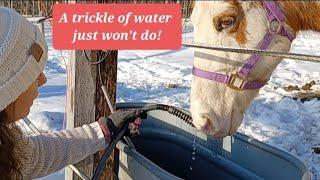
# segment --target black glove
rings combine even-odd
[[[108,117],[101,117],[98,121],[103,132],[106,138],[106,141],[109,143],[113,140],[125,123],[127,122],[129,123],[128,127],[128,131],[127,134],[133,136],[139,134],[139,128],[141,124],[142,120],[140,119],[145,119],[147,116],[146,112],[145,112],[141,110],[131,110],[129,111],[121,110],[115,112]]]

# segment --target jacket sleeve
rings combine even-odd
[[[104,136],[102,131],[97,121],[93,123],[69,130],[65,130],[56,132],[45,133],[38,135],[24,137],[21,144],[21,148],[23,153],[21,159],[21,168],[23,179],[30,179],[45,176],[61,169],[68,165],[73,164],[82,160],[89,155],[93,154],[98,151],[103,149],[106,145]]]

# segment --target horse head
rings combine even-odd
[[[218,137],[223,137],[235,133],[243,121],[243,117],[246,110],[255,97],[259,92],[259,88],[266,84],[275,68],[281,60],[280,58],[270,57],[251,54],[241,54],[203,49],[195,49],[195,53],[193,75],[191,89],[191,103],[190,108],[195,126],[206,133]],[[291,43],[295,35],[294,31],[286,24],[284,15],[276,2],[272,1],[265,2],[261,1],[197,1],[195,2],[191,18],[194,28],[194,40],[196,43],[207,44],[214,46],[218,46],[240,48],[261,49],[286,52],[290,51]]]

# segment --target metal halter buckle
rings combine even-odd
[[[243,87],[245,83],[246,79],[241,77],[237,74],[231,74],[230,77],[230,79],[228,83],[227,84],[228,87],[235,90],[239,91],[243,90]]]
[[[274,34],[279,34],[281,30],[282,26],[282,24],[279,20],[275,19],[274,19],[270,21],[269,20],[268,25],[269,31]]]

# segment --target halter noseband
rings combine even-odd
[[[252,54],[250,58],[249,58],[238,72],[234,74],[228,75],[212,72],[207,71],[199,69],[200,68],[193,67],[192,74],[195,76],[217,82],[227,84],[227,86],[235,90],[246,90],[259,89],[264,86],[267,82],[255,81],[250,81],[246,79],[255,66],[257,62],[261,59],[261,55],[256,54]],[[263,40],[259,44],[259,50],[266,50],[270,44],[275,34],[281,35],[287,37],[292,42],[294,38],[287,30],[283,25],[284,20],[285,22],[285,17],[283,13],[276,3],[275,1],[262,1],[265,10],[267,15],[269,31],[265,35]]]

